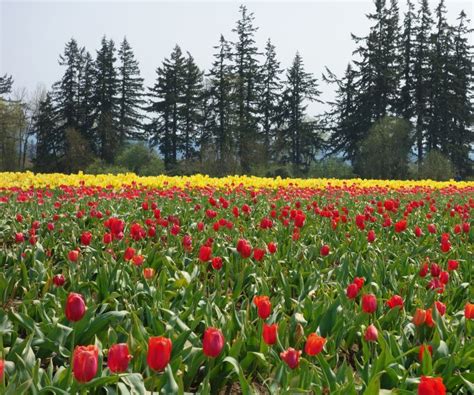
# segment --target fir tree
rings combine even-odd
[[[63,170],[61,165],[63,158],[65,149],[64,144],[65,139],[63,130],[58,127],[56,113],[50,93],[47,93],[44,99],[40,102],[37,114],[34,120],[34,127],[36,131],[36,153],[34,162],[36,171],[59,171]]]
[[[281,110],[279,105],[281,101],[281,93],[282,85],[280,81],[280,76],[281,72],[280,65],[276,57],[275,47],[269,38],[265,48],[265,61],[262,67],[261,73],[261,77],[259,109],[262,138],[265,150],[265,162],[269,162],[273,159],[272,154],[272,148],[276,135],[277,128],[281,123]]]
[[[183,75],[183,84],[182,105],[180,111],[180,115],[182,126],[182,143],[181,143],[184,159],[188,160],[194,158],[198,147],[198,143],[200,139],[198,135],[199,131],[199,126],[202,122],[202,110],[201,103],[203,99],[203,74],[198,67],[190,53],[188,53],[184,64]]]
[[[6,94],[10,93],[13,83],[13,79],[11,75],[10,76],[6,74],[2,76],[0,76],[0,96]]]
[[[95,64],[95,82],[96,86],[94,98],[95,112],[95,123],[94,132],[96,149],[101,158],[108,163],[112,163],[119,147],[120,137],[117,122],[118,115],[117,96],[119,87],[119,83],[115,66],[116,59],[114,42],[103,37],[101,44],[101,48],[97,51],[97,56]]]
[[[237,22],[237,26],[233,30],[237,35],[237,40],[234,45],[233,61],[234,59],[233,70],[235,81],[236,129],[238,141],[238,152],[242,171],[249,172],[254,156],[255,141],[257,136],[257,127],[258,123],[257,114],[257,90],[260,79],[259,72],[259,67],[257,57],[259,54],[255,42],[254,36],[257,29],[253,24],[254,20],[254,14],[248,12],[246,6],[240,5],[240,11],[241,17]]]
[[[400,101],[398,113],[405,119],[410,122],[414,114],[414,83],[413,78],[414,56],[414,24],[416,17],[414,13],[414,6],[411,0],[407,0],[407,9],[404,20],[402,38],[402,71],[403,87],[402,85],[400,92]]]
[[[281,158],[283,162],[288,162],[294,165],[296,169],[300,169],[309,165],[314,159],[317,150],[321,147],[322,143],[315,129],[315,122],[308,119],[306,112],[308,101],[316,101],[320,93],[317,89],[317,80],[309,73],[305,72],[303,61],[298,51],[288,72],[283,95],[283,102],[282,106],[285,123],[281,131],[280,140],[280,146],[286,146],[287,148],[283,157]]]
[[[138,62],[135,58],[131,47],[126,38],[122,42],[118,53],[120,62],[119,70],[118,120],[117,124],[119,133],[119,141],[121,145],[128,139],[143,139],[144,137],[141,119],[142,115],[140,112],[145,102],[143,99],[143,78],[140,77],[140,72]]]
[[[431,87],[429,72],[430,62],[430,34],[433,23],[428,3],[428,0],[422,0],[418,13],[417,22],[414,30],[416,39],[414,43],[414,70],[413,74],[414,94],[415,137],[417,160],[418,166],[420,166],[424,156],[424,143],[429,117],[428,103]]]
[[[94,79],[95,67],[94,60],[88,51],[83,56],[79,81],[78,110],[78,122],[79,132],[90,144],[90,148],[94,147],[94,138],[93,134],[94,118],[94,110],[95,106],[94,99],[95,82]]]
[[[152,146],[158,146],[164,157],[165,168],[169,170],[174,167],[177,163],[181,137],[179,128],[184,82],[184,71],[185,59],[179,46],[177,44],[171,54],[170,59],[165,59],[161,67],[157,68],[157,80],[153,87],[150,88],[150,105],[148,110],[152,115],[152,122],[149,128],[151,134],[151,138],[150,142]]]

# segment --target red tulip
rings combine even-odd
[[[148,280],[152,278],[153,278],[154,274],[155,274],[155,270],[152,268],[144,268],[143,270],[144,278]]]
[[[442,271],[440,274],[439,278],[442,284],[447,285],[449,281],[449,273],[446,271]]]
[[[92,238],[92,233],[88,231],[84,231],[81,236],[80,240],[82,245],[89,246],[91,242]]]
[[[170,339],[162,336],[156,337],[150,337],[148,343],[147,363],[149,367],[153,370],[158,371],[162,371],[166,367],[170,360],[172,348],[172,343]]]
[[[280,353],[280,356],[283,361],[288,365],[290,369],[293,369],[297,367],[299,363],[299,357],[301,356],[302,352],[303,351],[295,350],[296,349],[290,347],[286,350]]]
[[[376,342],[378,339],[378,332],[376,327],[372,324],[367,327],[364,335],[364,339],[369,342]]]
[[[84,315],[85,315],[87,308],[84,301],[83,296],[77,293],[70,293],[68,296],[66,301],[65,312],[66,317],[69,321],[74,322],[81,320]]]
[[[311,333],[308,337],[306,342],[305,349],[305,353],[309,355],[314,356],[318,354],[322,351],[324,346],[326,342],[325,338],[320,336],[315,333]]]
[[[440,275],[441,269],[436,263],[432,263],[430,268],[430,272],[432,277],[438,277]]]
[[[267,246],[269,253],[273,254],[277,251],[277,247],[275,243],[273,242],[269,242],[267,245]]]
[[[68,255],[68,259],[72,262],[77,262],[77,261],[79,257],[79,251],[77,250],[71,250],[73,251],[69,251]]]
[[[64,285],[65,281],[65,277],[61,274],[60,274],[53,276],[53,282],[56,287],[60,287]]]
[[[216,270],[220,270],[221,269],[223,265],[223,261],[221,257],[213,257],[211,263],[212,267]]]
[[[77,381],[81,383],[86,383],[90,381],[94,378],[97,373],[98,367],[98,357],[99,349],[94,345],[90,345],[88,346],[78,346],[74,349],[72,367],[74,376]]]
[[[362,296],[362,310],[367,313],[372,313],[376,311],[377,305],[377,300],[374,294],[366,294]]]
[[[255,296],[253,301],[255,305],[257,308],[257,312],[260,318],[265,319],[271,314],[271,302],[268,296]]]
[[[398,295],[393,295],[387,302],[386,304],[392,309],[398,306],[402,308],[403,308],[404,302],[402,297]]]
[[[416,326],[420,326],[425,323],[426,319],[426,312],[424,309],[418,308],[417,308],[414,316],[413,317],[413,322]]]
[[[211,258],[212,252],[212,248],[208,246],[204,245],[205,246],[201,246],[199,252],[199,260],[203,262],[208,262]]]
[[[4,360],[0,358],[0,382],[2,382],[4,374],[5,362]]]
[[[446,390],[441,377],[430,377],[422,376],[418,388],[418,395],[446,395]]]
[[[267,345],[271,345],[275,344],[277,340],[277,336],[278,324],[267,325],[265,322],[263,325],[262,334],[262,336],[264,341]]]
[[[203,352],[206,356],[211,357],[217,357],[221,352],[224,346],[225,340],[223,335],[221,331],[216,328],[210,327],[205,330],[203,337]]]
[[[107,362],[107,365],[111,372],[116,373],[121,373],[125,372],[128,368],[129,361],[133,357],[129,353],[128,345],[125,343],[121,343],[119,344],[114,344],[109,350]]]
[[[471,303],[466,303],[464,311],[466,320],[467,319],[474,319],[474,304]]]
[[[456,260],[448,260],[448,271],[453,271],[457,269],[459,265],[459,262]]]
[[[254,259],[259,262],[263,260],[265,254],[265,250],[258,248],[254,248],[253,255]]]
[[[419,356],[419,361],[422,362],[424,353],[427,349],[429,352],[431,356],[433,353],[432,346],[430,345],[423,345],[425,344],[421,345],[419,349],[419,353],[418,358]]]
[[[134,257],[136,250],[134,248],[130,247],[127,247],[124,253],[124,259],[126,260],[130,260]]]
[[[362,288],[365,282],[365,279],[362,277],[355,277],[353,281],[354,284],[356,284],[359,290]]]
[[[370,230],[367,235],[367,239],[369,243],[371,243],[375,241],[376,237],[375,232],[374,230]]]
[[[433,327],[435,324],[432,317],[432,308],[430,308],[426,310],[426,315],[425,324],[430,327]]]
[[[407,227],[407,221],[405,220],[401,220],[395,223],[395,232],[398,233],[403,232]]]
[[[141,266],[143,264],[144,260],[144,256],[142,255],[135,255],[134,257],[133,255],[132,261],[133,265],[137,266]]]
[[[24,242],[25,238],[24,239],[24,234],[20,232],[16,232],[18,233],[15,233],[15,242],[18,243]]]
[[[444,315],[446,311],[446,305],[443,303],[439,301],[435,301],[435,305],[437,310],[441,316],[445,316]]]
[[[354,299],[357,295],[359,291],[359,287],[356,285],[358,284],[350,283],[346,290],[346,294],[349,299]]]
[[[426,261],[422,266],[419,272],[420,277],[425,277],[427,275],[428,271],[428,264]]]
[[[328,255],[330,251],[330,247],[327,245],[323,245],[320,250],[320,251],[321,256],[326,256]]]

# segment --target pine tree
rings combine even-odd
[[[265,61],[262,67],[261,74],[261,82],[259,94],[260,98],[259,105],[259,109],[262,139],[265,150],[265,156],[264,161],[267,163],[274,159],[272,149],[276,135],[277,128],[281,123],[281,111],[279,105],[281,101],[281,93],[282,85],[280,81],[280,75],[282,71],[280,68],[280,64],[276,58],[275,47],[269,38],[265,48]]]
[[[233,157],[235,153],[233,149],[234,145],[233,126],[232,121],[233,117],[232,94],[232,89],[233,79],[231,62],[232,58],[230,45],[221,34],[220,40],[218,45],[214,47],[217,51],[214,55],[214,61],[210,70],[207,76],[209,79],[208,100],[208,107],[207,126],[210,136],[216,147],[216,160],[223,161],[231,156]]]
[[[0,76],[0,96],[6,94],[10,93],[13,83],[13,79],[11,75],[10,76],[6,74],[2,76]]]
[[[38,111],[34,121],[34,125],[36,132],[36,154],[34,162],[36,171],[63,171],[62,164],[65,149],[64,145],[65,139],[63,129],[58,127],[56,112],[54,106],[52,99],[51,94],[47,93],[44,99],[40,103]]]
[[[402,47],[402,71],[403,85],[400,91],[400,100],[398,112],[403,118],[410,122],[412,120],[414,113],[414,83],[413,79],[414,57],[414,22],[416,18],[414,11],[414,6],[411,0],[407,0],[407,10],[405,16],[401,41]]]
[[[448,106],[448,98],[450,94],[450,84],[448,72],[452,42],[451,30],[448,25],[446,18],[446,12],[444,0],[441,0],[436,9],[436,31],[431,37],[430,66],[430,83],[431,87],[429,99],[429,120],[426,137],[428,151],[436,149],[440,150],[444,155],[449,155],[448,151],[447,136],[449,132],[450,124],[450,116]]]
[[[187,160],[192,159],[196,156],[196,152],[200,140],[199,135],[199,126],[202,122],[202,112],[201,103],[203,99],[203,74],[198,67],[190,53],[188,52],[184,65],[183,72],[183,83],[182,106],[180,110],[180,115],[182,126],[182,140],[181,144],[183,153],[183,157]]]
[[[141,119],[142,115],[140,112],[145,102],[143,99],[143,78],[140,77],[140,72],[138,62],[135,58],[131,47],[126,38],[122,42],[118,53],[120,61],[119,70],[119,74],[118,117],[118,121],[119,141],[121,145],[128,139],[143,139],[144,137]]]
[[[97,55],[95,65],[95,82],[96,86],[94,98],[95,114],[95,123],[94,132],[96,149],[101,158],[108,163],[112,163],[114,159],[118,149],[120,141],[120,136],[117,123],[118,114],[117,97],[119,87],[117,73],[115,66],[116,59],[114,42],[103,37],[101,44],[101,48],[97,51]]]
[[[424,150],[426,130],[429,120],[428,100],[430,95],[431,85],[429,72],[430,62],[430,34],[433,23],[429,7],[428,0],[422,0],[417,18],[417,23],[414,29],[416,38],[414,42],[414,69],[413,74],[414,96],[415,135],[415,140],[418,166],[420,166],[424,156]]]
[[[360,119],[357,109],[357,103],[356,101],[358,93],[355,84],[356,74],[351,65],[352,64],[348,64],[343,78],[339,79],[327,68],[327,75],[323,75],[324,80],[330,84],[336,84],[336,97],[334,102],[329,102],[331,108],[329,112],[325,114],[325,130],[330,132],[330,137],[327,145],[329,146],[328,154],[343,153],[343,157],[353,162],[357,160],[359,143],[364,139],[363,129],[358,123]]]
[[[447,149],[450,158],[457,170],[458,174],[464,178],[471,175],[473,171],[473,165],[472,161],[469,157],[469,153],[474,142],[474,136],[471,129],[472,117],[472,91],[473,76],[472,47],[467,40],[469,35],[473,31],[469,28],[470,22],[467,18],[463,10],[458,17],[458,24],[453,30],[453,46],[449,61],[450,91],[448,106],[450,117],[450,124]]]
[[[259,70],[259,66],[257,58],[259,54],[255,42],[254,36],[257,28],[253,26],[254,18],[254,14],[248,12],[246,6],[241,5],[239,10],[242,17],[237,22],[237,26],[233,30],[237,35],[237,40],[234,44],[234,50],[233,57],[234,63],[233,72],[235,76],[236,131],[238,138],[238,150],[242,171],[248,173],[255,155],[254,154],[255,143],[257,139],[257,128],[258,124],[257,113],[257,89],[260,81]]]
[[[86,52],[83,57],[79,82],[78,109],[78,121],[79,133],[89,142],[90,148],[94,148],[94,138],[93,134],[94,118],[94,93],[95,83],[94,79],[95,67],[94,61],[89,52]]]
[[[157,68],[157,79],[153,87],[150,88],[150,104],[148,111],[153,115],[152,123],[148,127],[151,134],[151,138],[150,142],[152,146],[158,146],[164,157],[165,168],[168,170],[172,169],[177,163],[180,144],[179,116],[181,111],[184,80],[184,71],[185,59],[179,46],[177,44],[171,54],[170,59],[165,59],[161,67]]]
[[[286,121],[281,131],[280,140],[280,147],[286,146],[287,150],[282,158],[282,162],[288,162],[294,165],[296,169],[302,169],[302,167],[307,167],[313,161],[317,151],[321,147],[322,143],[315,129],[315,122],[308,119],[306,112],[308,101],[316,101],[320,93],[317,89],[317,80],[309,73],[305,72],[303,61],[299,53],[297,52],[292,64],[287,73],[283,95],[282,113]]]

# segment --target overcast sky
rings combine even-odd
[[[200,67],[208,69],[212,62],[212,55],[221,33],[229,40],[235,39],[232,30],[238,17],[238,5],[244,2],[255,15],[255,24],[259,29],[256,35],[258,47],[263,48],[267,38],[271,38],[276,47],[278,57],[283,67],[289,66],[297,50],[301,53],[307,70],[319,79],[326,65],[340,76],[351,58],[354,45],[350,37],[350,32],[360,35],[366,34],[370,25],[364,14],[374,10],[372,1],[331,0],[323,1],[147,1],[42,1],[0,0],[0,74],[13,74],[16,88],[24,88],[32,92],[40,83],[49,88],[62,74],[62,69],[58,64],[58,56],[63,51],[65,43],[73,36],[94,55],[103,34],[115,40],[117,44],[126,36],[134,51],[147,87],[153,83],[156,69],[176,44],[193,55]],[[453,24],[462,8],[472,20],[474,2],[463,0],[446,0],[449,21]],[[332,99],[333,87],[321,83],[322,100]],[[318,112],[324,108],[320,105],[312,105],[311,111]],[[429,0],[433,10],[437,4],[438,0]],[[400,0],[401,11],[405,11],[405,0]]]

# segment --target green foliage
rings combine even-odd
[[[427,154],[422,163],[420,167],[419,174],[419,179],[429,179],[441,181],[449,180],[454,178],[455,174],[454,168],[450,160],[440,152],[437,150],[433,150]]]
[[[408,173],[408,157],[411,147],[410,125],[404,120],[400,118],[386,117],[381,119],[372,126],[367,137],[363,141],[360,147],[356,163],[356,168],[362,178],[381,179],[403,179],[407,177]]]
[[[309,173],[309,177],[314,178],[330,178],[347,179],[355,177],[352,167],[347,162],[340,158],[336,158],[332,157],[315,162],[310,168]]]

